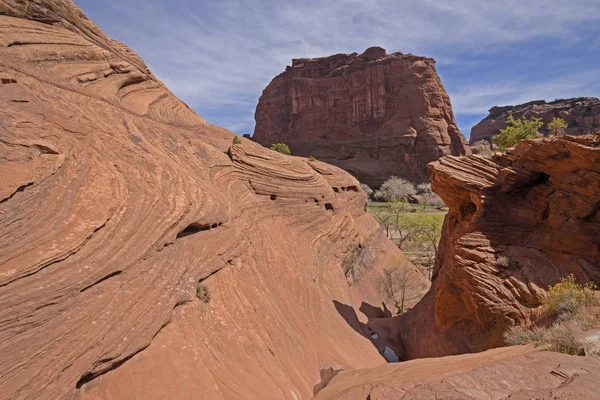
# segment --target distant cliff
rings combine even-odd
[[[545,125],[555,117],[563,118],[569,126],[566,133],[576,135],[596,133],[600,131],[600,99],[591,97],[554,100],[548,103],[542,100],[534,101],[514,106],[497,106],[490,108],[488,116],[473,127],[471,131],[470,142],[472,144],[481,139],[489,140],[506,127],[506,120],[511,114],[515,119],[524,116],[528,118],[541,118]]]
[[[363,182],[377,187],[391,175],[398,175],[416,182],[428,180],[427,164],[445,155],[458,155],[471,154],[465,139],[458,129],[448,96],[435,69],[434,59],[399,53],[387,54],[381,47],[371,47],[362,54],[341,54],[315,59],[295,59],[286,71],[275,77],[263,92],[255,113],[256,125],[253,139],[264,145],[279,142],[287,143],[295,155],[312,156],[345,169]]]

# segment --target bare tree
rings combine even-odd
[[[412,196],[416,194],[416,190],[414,184],[404,179],[392,176],[381,185],[379,190],[375,191],[374,197],[388,202],[399,201],[407,201]]]
[[[421,198],[423,201],[423,209],[425,209],[428,204],[429,200],[433,198],[435,196],[435,192],[434,194],[431,189],[431,185],[428,183],[422,183],[424,184],[419,184],[417,187],[417,193]]]
[[[360,183],[360,186],[367,195],[368,199],[370,200],[372,196],[374,191],[366,184],[362,183]]]
[[[399,261],[392,266],[384,270],[383,274],[379,281],[378,286],[381,296],[395,307],[398,314],[402,314],[417,300],[421,297],[426,287],[418,278],[417,273],[409,263],[404,261]]]

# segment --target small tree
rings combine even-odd
[[[416,194],[416,190],[414,184],[404,179],[392,176],[382,184],[379,190],[375,192],[374,197],[381,199],[388,202],[401,201],[407,201],[412,196]]]
[[[397,314],[403,314],[414,302],[420,298],[425,288],[424,284],[418,279],[415,271],[407,261],[397,261],[396,264],[384,270],[383,274],[378,283],[378,286],[381,296],[395,307]]]
[[[371,199],[371,195],[372,196],[374,191],[367,185],[363,183],[360,183],[360,186],[365,193],[366,193],[369,200]]]
[[[417,186],[417,192],[421,197],[423,201],[423,209],[425,209],[428,204],[430,200],[434,199],[437,195],[431,190],[431,185],[427,183],[424,183]]]
[[[547,127],[550,132],[552,136],[559,136],[563,134],[565,130],[568,126],[564,119],[556,117],[554,117],[547,125]]]
[[[286,155],[291,155],[291,151],[288,145],[287,145],[283,143],[275,143],[270,146],[270,149]]]
[[[516,120],[510,115],[508,116],[506,128],[501,130],[499,135],[494,136],[493,139],[494,143],[503,151],[515,145],[520,141],[526,139],[531,139],[535,138],[539,129],[544,125],[540,118],[533,118],[529,120],[524,117]]]

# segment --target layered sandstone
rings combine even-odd
[[[402,363],[389,364],[370,369],[341,371],[329,382],[325,388],[317,393],[313,400],[399,400],[458,399],[462,400],[505,399],[527,400],[531,399],[558,400],[586,400],[600,398],[600,389],[597,383],[600,378],[600,357],[578,357],[538,350],[530,346],[507,347],[474,354],[414,360]]]
[[[408,359],[475,352],[504,345],[502,333],[515,324],[529,325],[540,317],[539,298],[549,286],[572,273],[579,281],[600,283],[600,157],[600,136],[566,137],[523,141],[507,153],[490,159],[474,155],[466,158],[446,157],[431,164],[433,190],[440,195],[450,209],[444,223],[439,255],[435,265],[433,285],[429,293],[409,312],[397,318],[371,321],[372,328],[393,345],[397,353]]]
[[[235,134],[207,123],[169,92],[131,49],[106,37],[70,0],[18,1],[0,0],[0,305],[0,397],[8,399],[132,399],[196,398],[201,399],[310,399],[322,369],[362,368],[384,364],[381,345],[365,338],[358,309],[382,304],[373,285],[383,267],[404,256],[383,236],[377,223],[365,212],[366,197],[353,177],[334,166],[279,154],[247,140],[231,145]],[[196,297],[196,289],[205,287],[210,296]]]
[[[396,52],[388,55],[383,48],[373,47],[360,54],[341,54],[315,59],[296,59],[267,86],[259,100],[255,115],[256,125],[253,140],[266,146],[280,142],[288,144],[294,154],[309,156],[339,166],[370,186],[377,187],[391,175],[401,176],[416,182],[428,181],[427,163],[446,155],[470,155],[470,150],[456,123],[449,98],[436,72],[434,59]]]
[[[497,106],[490,108],[488,116],[471,128],[470,140],[471,144],[483,139],[489,142],[493,136],[499,134],[501,129],[506,128],[506,120],[510,114],[516,119],[523,117],[530,118],[539,118],[545,123],[540,132],[547,136],[548,132],[546,126],[554,117],[563,118],[569,126],[564,133],[571,135],[582,135],[600,132],[600,99],[588,97],[582,98],[561,99],[550,102],[542,100],[534,101],[514,106]]]

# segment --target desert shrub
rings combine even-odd
[[[515,145],[520,141],[526,139],[531,139],[535,138],[539,129],[544,125],[540,118],[533,118],[529,120],[524,117],[516,120],[510,115],[508,116],[506,128],[501,130],[499,134],[493,137],[494,143],[502,150],[504,150]]]
[[[242,142],[238,135],[234,136],[233,140],[233,144],[242,144]]]
[[[286,155],[291,155],[291,151],[288,145],[287,145],[283,143],[275,143],[270,146],[270,149]]]
[[[533,342],[537,342],[543,339],[546,329],[538,327],[528,328],[521,326],[513,326],[506,331],[503,335],[506,344],[512,346],[525,344]]]
[[[546,296],[542,297],[541,302],[546,311],[563,319],[567,318],[583,310],[584,306],[589,306],[595,304],[594,290],[596,290],[594,283],[588,283],[584,285],[577,283],[573,274],[571,274],[555,285],[550,287]]]
[[[506,256],[502,255],[503,256],[498,257],[496,261],[496,265],[506,269],[516,270],[520,268],[520,264],[516,261]]]
[[[565,130],[568,126],[564,119],[556,117],[554,117],[547,125],[547,127],[550,132],[552,136],[559,136],[563,134]]]
[[[308,161],[317,161],[317,159],[315,157],[311,156],[309,156],[308,159]]]
[[[566,326],[562,324],[555,324],[547,330],[543,336],[542,342],[550,346],[549,350],[572,355],[583,355],[584,351],[581,344],[576,339],[572,331]]]
[[[600,326],[600,322],[595,314],[588,311],[581,311],[573,316],[573,320],[580,326],[583,331],[587,331],[591,329],[596,328]]]
[[[388,202],[401,201],[406,201],[417,193],[414,184],[404,179],[392,176],[381,185],[379,190],[375,191],[374,197]]]
[[[209,288],[204,284],[200,282],[198,282],[198,284],[196,288],[196,297],[201,301],[204,303],[209,303],[211,298],[211,296]]]

